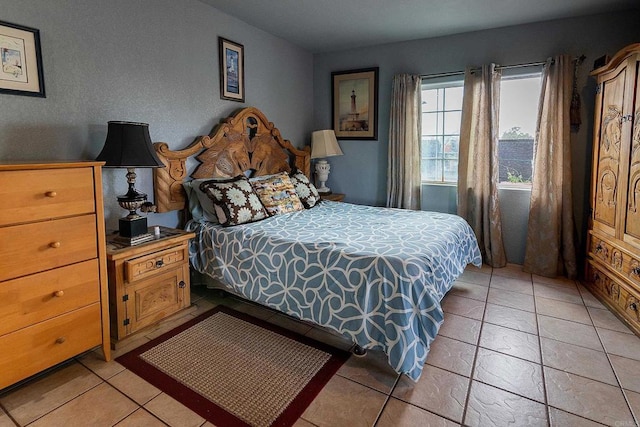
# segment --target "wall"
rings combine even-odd
[[[392,76],[398,73],[429,74],[463,70],[467,66],[474,66],[492,62],[505,65],[540,61],[557,54],[564,53],[578,56],[583,54],[587,57],[579,72],[578,84],[582,100],[582,125],[572,140],[572,161],[575,218],[580,242],[584,241],[588,206],[595,84],[588,74],[595,59],[605,54],[611,55],[624,46],[638,41],[638,23],[640,19],[640,10],[545,22],[378,46],[314,55],[314,123],[316,129],[331,128],[331,72],[335,71],[379,66],[380,70],[378,141],[339,141],[345,156],[331,158],[332,169],[328,184],[335,192],[345,193],[348,202],[378,205],[385,205],[386,195],[390,95]],[[511,218],[503,218],[506,227],[513,226],[514,230],[505,230],[505,234],[519,235],[523,221],[515,221]],[[515,211],[526,211],[526,206],[518,206]],[[440,205],[450,199],[437,201]],[[515,199],[527,199],[521,195]]]
[[[108,120],[149,122],[152,141],[165,141],[174,149],[183,148],[199,135],[208,134],[219,121],[243,106],[256,106],[298,147],[308,144],[313,123],[312,88],[309,77],[313,72],[313,58],[311,54],[291,44],[246,24],[196,0],[120,0],[98,1],[72,0],[3,0],[1,20],[39,29],[41,38],[46,99],[0,94],[0,161],[27,160],[86,160],[95,158],[104,144]],[[245,49],[246,103],[220,100],[219,92],[218,35],[243,44]],[[127,213],[116,204],[115,196],[126,192],[125,169],[105,169],[103,173],[107,228],[117,228],[117,219]],[[138,189],[152,196],[153,189],[150,170],[138,170]],[[172,226],[178,225],[177,213],[151,214],[148,222]]]

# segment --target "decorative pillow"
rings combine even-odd
[[[275,215],[302,210],[304,207],[298,196],[291,180],[287,172],[282,172],[277,174],[250,178],[250,183],[266,209],[269,215]]]
[[[213,202],[215,213],[221,225],[225,226],[229,226],[252,222],[264,219],[269,215],[262,205],[259,199],[248,180],[243,174],[234,178],[226,179],[206,180],[200,184],[200,188]]]
[[[308,209],[314,207],[320,200],[320,196],[314,184],[310,182],[310,181],[306,175],[297,169],[293,169],[290,174],[290,177],[296,192],[304,207]]]

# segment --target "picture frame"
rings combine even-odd
[[[45,92],[39,30],[7,22],[0,21],[0,94],[8,94],[39,97],[46,97]]]
[[[243,102],[245,101],[244,57],[244,46],[219,36],[219,52],[220,74],[220,95],[221,99]]]
[[[338,139],[349,140],[377,140],[378,116],[378,81],[379,67],[332,72],[332,126]]]

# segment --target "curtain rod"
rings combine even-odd
[[[506,69],[519,68],[544,65],[547,61],[539,61],[535,62],[525,63],[510,65],[503,65],[505,66],[498,65],[494,68],[499,69]],[[448,76],[465,75],[465,70],[459,71],[447,72],[431,74],[420,75],[421,79],[427,78],[450,77]],[[579,66],[585,58],[584,55],[579,56],[574,59]],[[471,70],[474,71],[479,70],[479,68],[475,68]]]

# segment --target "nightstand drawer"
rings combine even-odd
[[[100,303],[96,304],[71,312],[0,337],[0,389],[13,383],[101,344],[102,338]]]
[[[186,245],[171,248],[153,253],[149,255],[136,258],[125,261],[125,278],[130,283],[150,276],[158,273],[170,267],[186,262],[188,255]]]
[[[29,222],[40,220],[95,212],[95,200],[93,174],[92,167],[84,168],[56,169],[13,171],[6,171],[0,174],[0,188],[2,188],[2,207],[0,207],[0,225],[4,225]]]
[[[100,301],[100,289],[98,279],[99,271],[98,260],[94,259],[80,263],[0,283],[0,299],[3,303],[0,307],[0,336],[30,325],[96,302]]]
[[[0,281],[14,278],[41,271],[90,259],[97,258],[96,216],[92,214],[82,216],[7,227],[0,227]]]

